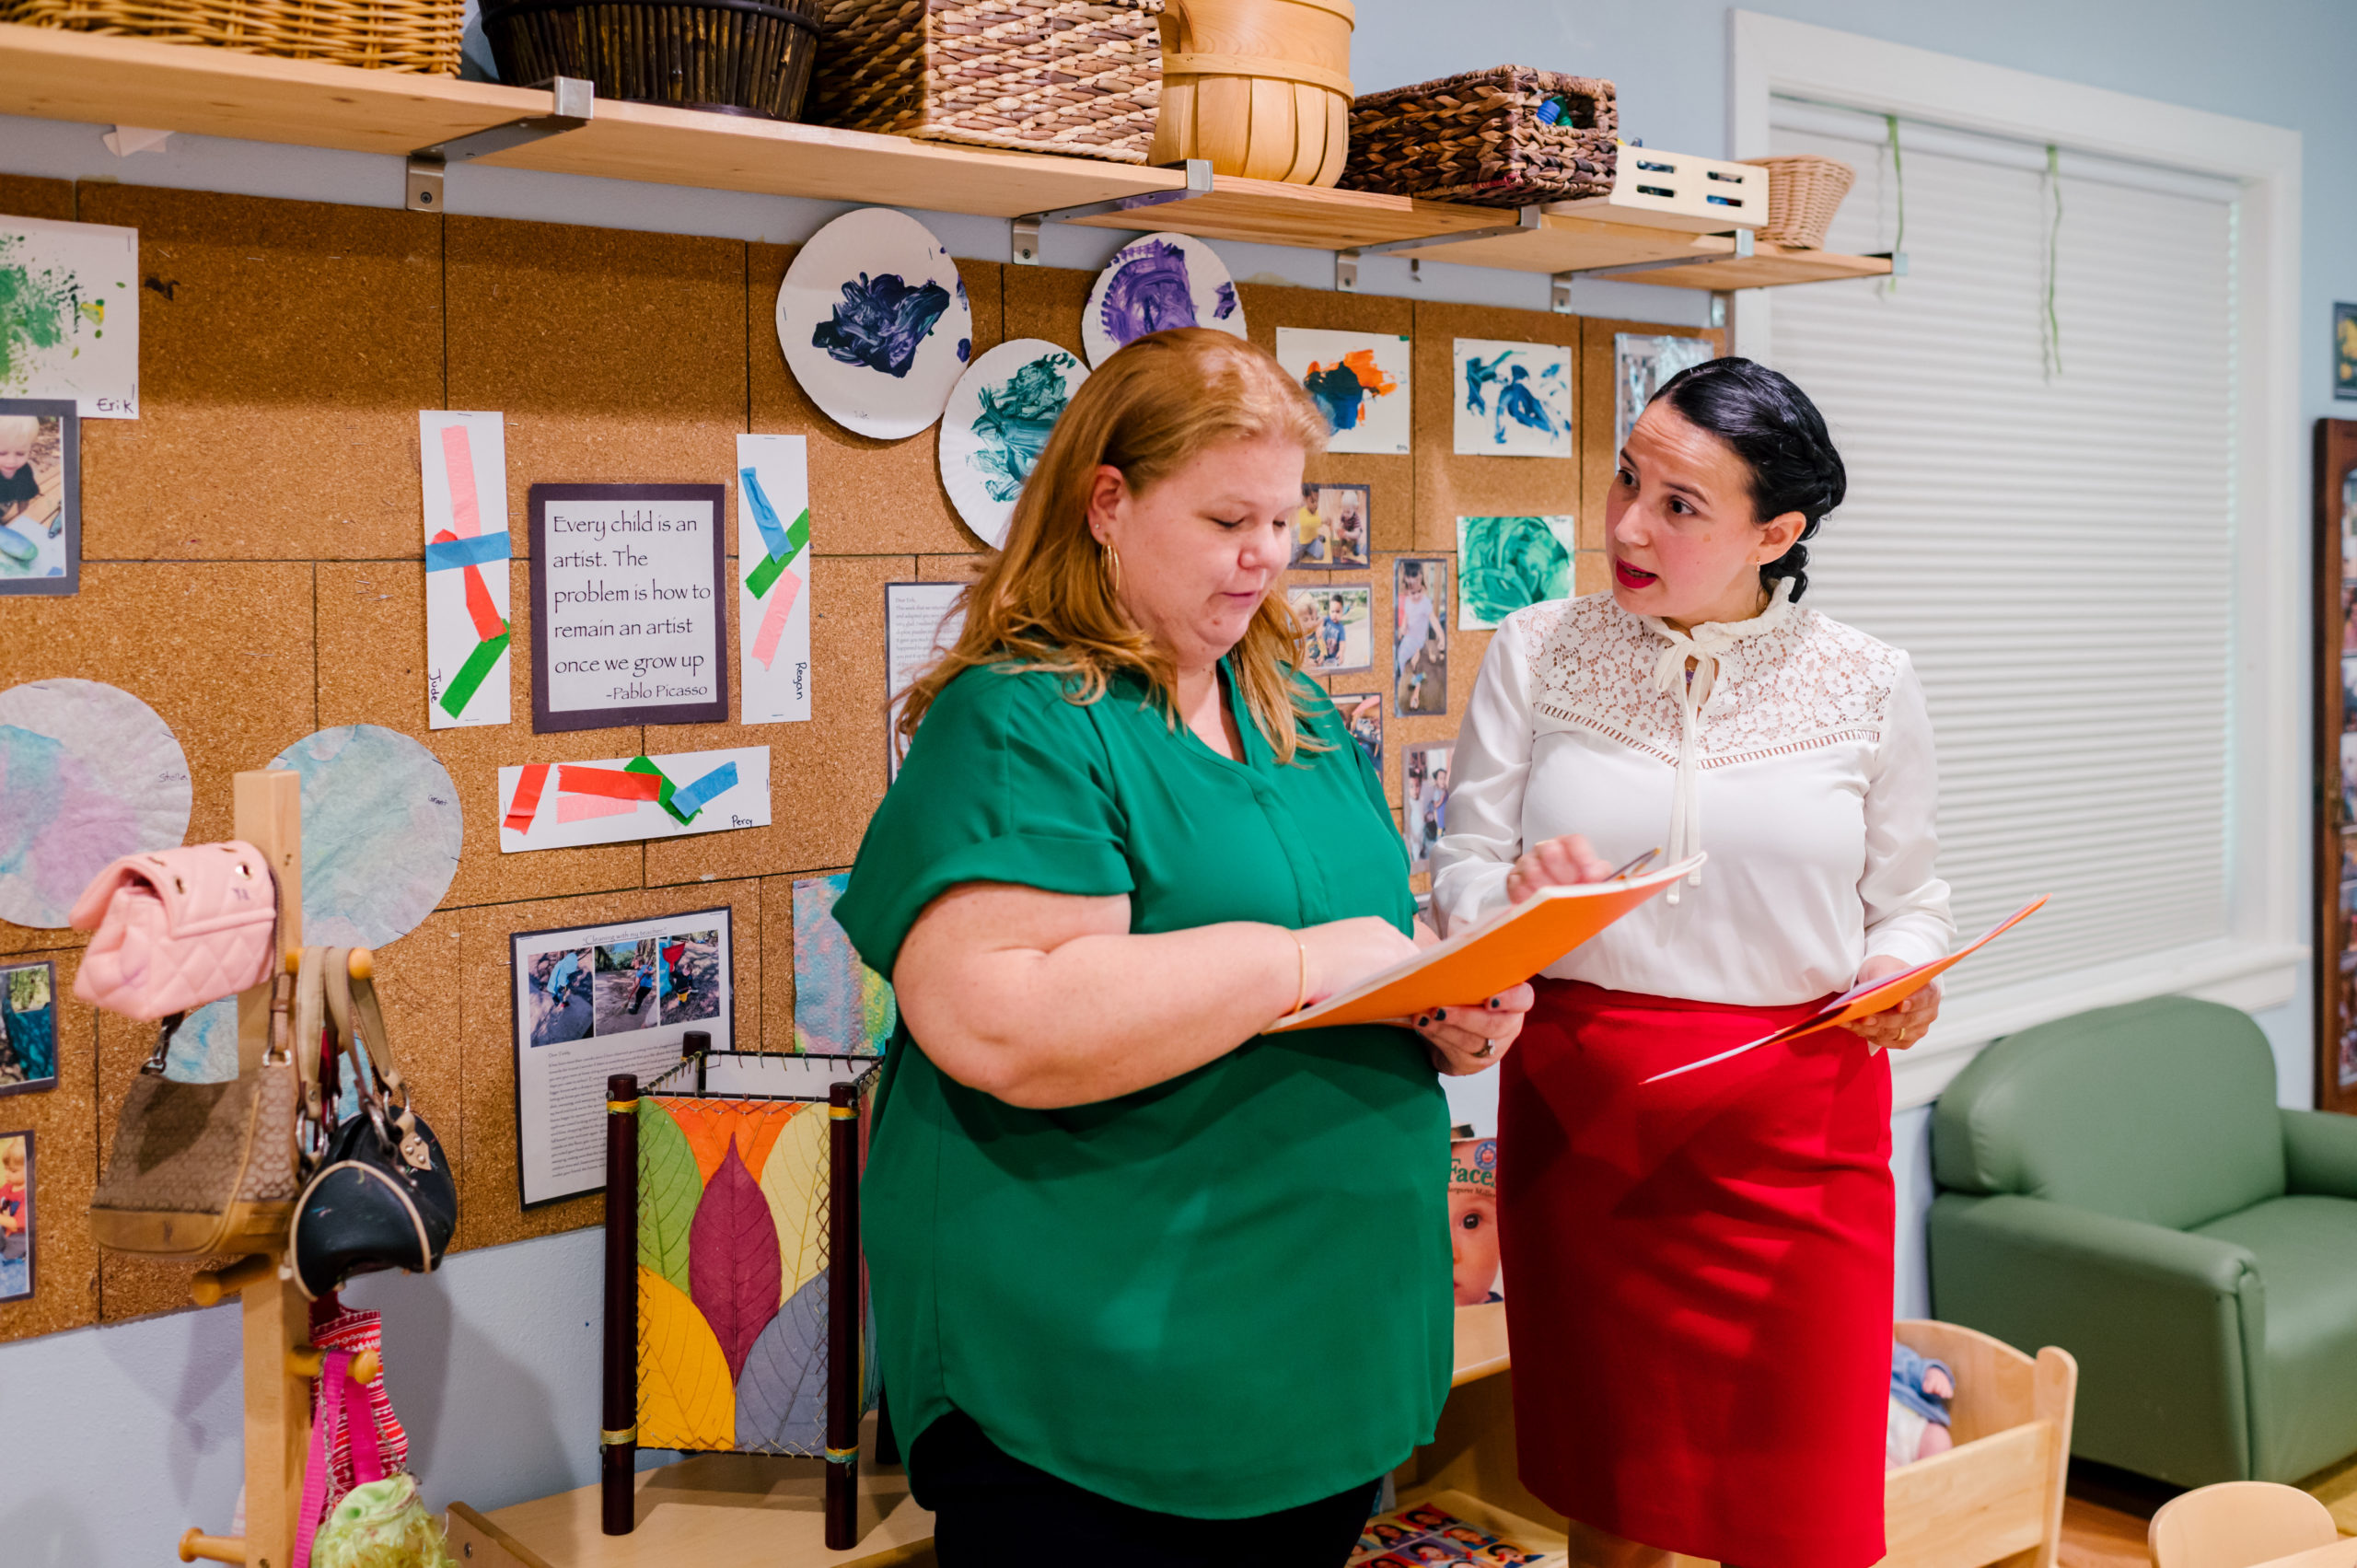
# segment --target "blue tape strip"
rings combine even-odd
[[[674,789],[670,803],[676,810],[691,817],[713,798],[733,787],[739,782],[737,765],[733,761],[723,764],[681,788]]]
[[[782,563],[789,561],[792,553],[788,546],[785,528],[761,484],[755,468],[740,468],[740,481],[758,529],[763,540],[770,557]]]
[[[512,549],[509,536],[503,532],[482,534],[472,538],[426,543],[424,570],[431,572],[459,569],[468,565],[479,565],[512,559]]]

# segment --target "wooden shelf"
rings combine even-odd
[[[52,29],[0,24],[0,113],[399,156],[551,110],[549,92]],[[787,196],[889,204],[1000,218],[1183,188],[1180,172],[1058,156],[1015,153],[599,99],[586,126],[482,157],[484,165]],[[1222,176],[1210,194],[1150,209],[1076,220],[1097,227],[1171,229],[1205,238],[1331,250],[1457,234],[1513,221],[1500,210]],[[1432,259],[1545,273],[1691,257],[1694,264],[1631,274],[1635,281],[1698,289],[1749,288],[1887,273],[1888,261],[1801,251],[1736,258],[1730,238],[1549,213],[1536,230],[1408,251]]]

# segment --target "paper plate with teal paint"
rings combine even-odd
[[[1088,371],[1073,353],[1043,339],[1019,339],[1001,344],[980,356],[953,389],[941,422],[937,455],[945,489],[964,523],[993,549],[1004,546],[1015,505],[1053,426]]]
[[[91,680],[64,679],[29,682],[0,691],[0,919],[35,928],[63,928],[76,897],[97,874],[122,855],[178,846],[186,837],[192,802],[190,766],[168,726],[143,701],[117,688]]]
[[[835,218],[800,248],[782,282],[774,314],[784,356],[802,389],[830,419],[859,435],[895,441],[920,433],[939,419],[951,389],[972,358],[972,312],[963,282],[946,250],[921,222],[889,208],[862,208]]]
[[[457,791],[440,761],[415,739],[381,726],[355,724],[318,731],[284,750],[270,765],[293,769],[302,775],[304,943],[309,945],[380,947],[417,926],[446,896],[458,866],[464,835]]]

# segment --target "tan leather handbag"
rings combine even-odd
[[[226,1083],[186,1084],[164,1076],[168,1029],[124,1098],[110,1155],[90,1208],[93,1237],[100,1246],[157,1260],[184,1260],[266,1250],[282,1243],[302,1184],[305,1163],[297,1134],[301,1094],[295,1055],[306,1043],[290,1029],[289,1010],[295,981],[282,971],[273,981],[269,1046],[259,1069]],[[320,981],[307,970],[305,985],[315,995]],[[319,1050],[316,1022],[308,1047]]]

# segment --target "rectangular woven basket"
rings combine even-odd
[[[1605,194],[1613,188],[1618,125],[1616,90],[1611,81],[1507,65],[1358,97],[1352,109],[1349,157],[1340,182],[1342,188],[1504,207]]]
[[[808,116],[816,123],[1014,149],[1061,153],[1143,164],[1155,133],[1160,90],[1159,50],[1155,29],[1163,0],[832,0],[826,11]]]
[[[313,59],[365,68],[452,75],[459,72],[464,0],[0,0],[0,22],[138,37],[292,58]]]

